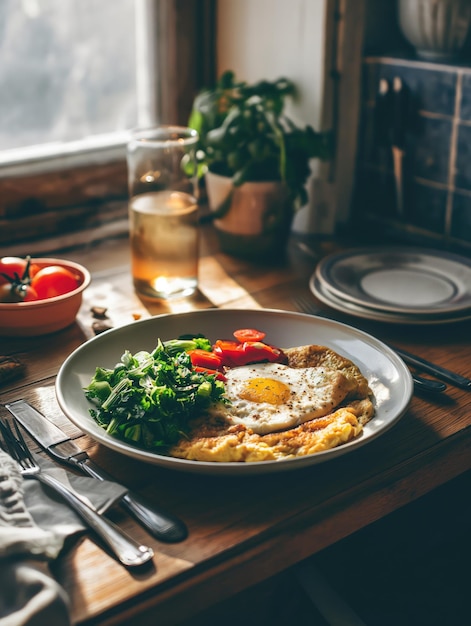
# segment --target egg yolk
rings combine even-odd
[[[256,403],[266,402],[275,405],[279,405],[287,403],[290,397],[290,388],[284,383],[277,380],[266,378],[254,378],[249,381],[239,395],[240,398]]]

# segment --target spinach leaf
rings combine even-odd
[[[195,348],[211,350],[211,343],[203,336],[188,336],[162,343],[160,339],[152,352],[142,351],[132,354],[127,349],[113,369],[97,367],[93,378],[84,390],[86,397],[97,406],[89,411],[94,420],[111,435],[146,449],[162,451],[185,435],[190,419],[201,412],[212,403],[226,401],[224,397],[225,387],[215,376],[194,371],[187,350]]]

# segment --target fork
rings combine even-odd
[[[439,393],[445,391],[447,387],[444,383],[419,376],[416,372],[411,372],[411,373],[416,390],[433,393]],[[298,311],[312,315],[317,315],[321,317],[328,318],[328,316],[321,311],[316,305],[307,298],[303,296],[296,296],[291,300]]]
[[[141,565],[153,558],[154,554],[152,549],[135,541],[112,522],[102,517],[73,491],[67,487],[53,476],[43,471],[34,458],[27,445],[16,421],[14,421],[14,432],[10,422],[6,420],[0,420],[0,429],[4,444],[2,448],[18,463],[21,473],[25,479],[36,479],[55,490],[83,520],[102,540],[118,558],[121,563],[128,567]]]

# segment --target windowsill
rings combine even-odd
[[[88,157],[85,166],[64,168],[59,170],[25,175],[0,177],[0,247],[3,255],[23,256],[27,253],[58,249],[122,232],[127,218],[127,172],[125,158],[117,159],[113,162],[98,164]]]
[[[41,144],[41,145],[2,151],[0,153],[0,180],[12,176],[33,175],[62,170],[74,167],[85,167],[125,159],[126,144],[129,138],[129,131],[124,131],[117,133],[94,136],[83,140],[60,143]]]
[[[106,224],[72,233],[28,241],[26,240],[7,246],[2,246],[2,256],[18,256],[23,257],[27,254],[35,256],[72,249],[84,246],[91,245],[104,240],[127,236],[129,231],[128,219],[120,219]]]

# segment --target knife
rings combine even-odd
[[[471,390],[471,379],[467,378],[424,359],[399,348],[392,346],[393,350],[407,363],[425,371],[453,385],[464,389]]]
[[[54,458],[75,468],[79,468],[85,473],[99,480],[108,480],[113,481],[114,479],[92,461],[87,452],[83,451],[79,446],[58,427],[25,400],[21,399],[4,405],[7,410],[16,418],[37,442]],[[129,491],[120,499],[120,504],[143,524],[146,529],[159,540],[172,543],[184,540],[188,534],[186,526],[181,520],[162,510],[157,510],[137,494]]]

